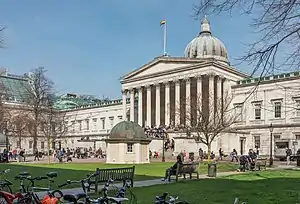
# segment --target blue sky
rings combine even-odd
[[[107,1],[97,0],[84,1],[80,0],[51,0],[46,1],[34,0],[19,1],[13,0],[1,1],[0,24],[7,26],[4,35],[6,48],[0,50],[0,67],[6,67],[14,74],[22,74],[36,67],[43,66],[48,70],[48,75],[55,83],[56,88],[60,93],[68,92],[95,95],[100,97],[119,98],[121,87],[119,81],[120,77],[130,71],[137,68],[163,53],[163,29],[158,24],[163,19],[167,19],[167,51],[172,56],[182,56],[186,45],[199,33],[201,23],[192,17],[192,4],[198,0],[183,1],[177,0],[126,0],[111,0]],[[212,33],[225,44],[232,64],[237,63],[234,59],[242,55],[246,50],[244,43],[251,42],[255,36],[248,25],[250,19],[246,16],[223,14],[225,15],[209,15]],[[237,68],[244,71],[251,71],[249,67],[238,66]]]

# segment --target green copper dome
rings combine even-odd
[[[145,139],[147,138],[145,134],[144,129],[138,124],[134,122],[128,121],[122,121],[114,126],[111,131],[110,134],[109,139]]]

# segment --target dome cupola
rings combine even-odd
[[[212,35],[209,22],[206,16],[202,19],[201,24],[201,30],[198,36],[195,38],[186,46],[185,51],[185,57],[188,58],[197,58],[202,59],[209,58],[213,58],[219,61],[224,62],[228,64],[229,63],[226,49],[224,45],[220,40],[213,36]]]

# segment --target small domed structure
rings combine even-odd
[[[134,139],[145,139],[147,138],[145,134],[144,130],[141,126],[134,122],[128,121],[122,121],[113,127],[110,133],[109,139],[129,139],[131,140]]]
[[[110,133],[109,139],[106,140],[107,149],[106,150],[106,163],[123,164],[132,164],[149,163],[149,143],[152,141],[146,137],[144,130],[141,126],[134,122],[128,121],[122,121],[113,127]]]
[[[210,30],[210,26],[209,21],[208,21],[206,16],[202,19],[201,24],[201,30],[198,36],[195,38],[186,46],[185,51],[185,57],[190,58],[197,58],[201,59],[206,58],[213,58],[221,62],[223,62],[227,64],[229,63],[226,49],[223,43],[217,38],[213,36]]]

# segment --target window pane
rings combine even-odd
[[[274,104],[275,108],[274,112],[275,110],[275,118],[281,118],[281,102],[275,102]]]

